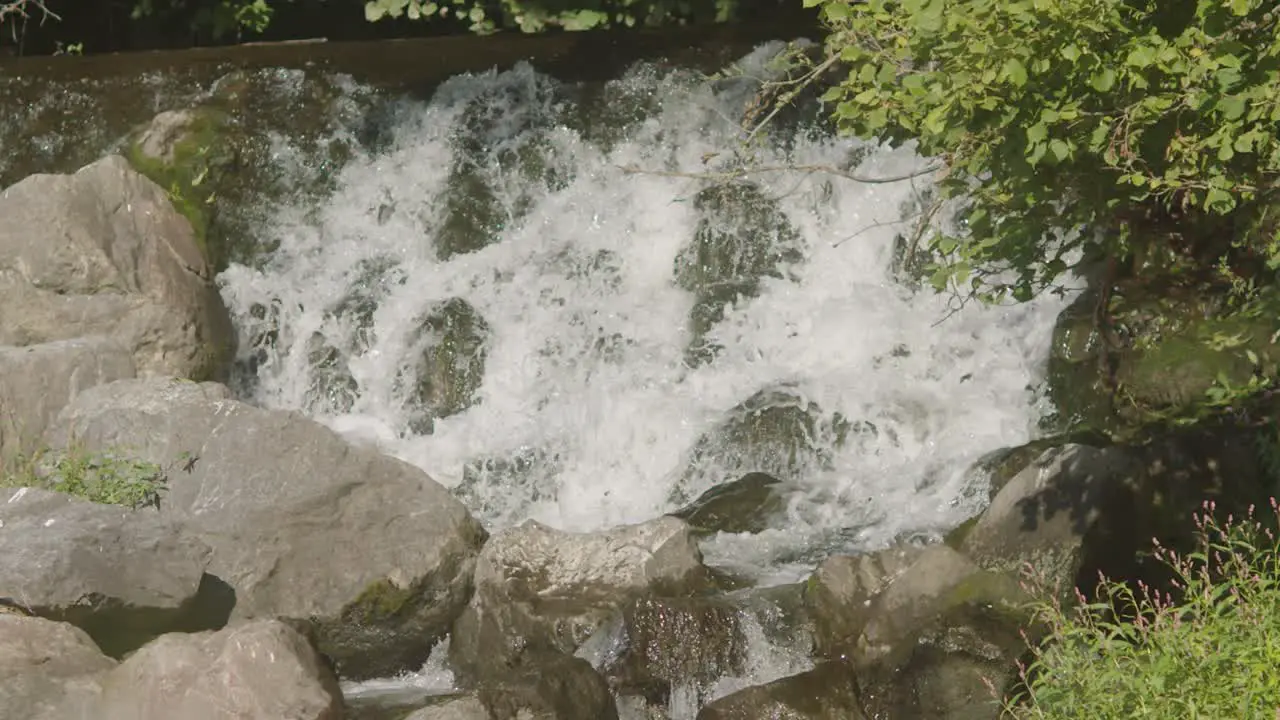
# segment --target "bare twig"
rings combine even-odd
[[[634,165],[618,166],[620,170],[628,174],[644,174],[667,177],[724,181],[739,179],[758,173],[785,172],[823,173],[833,175],[856,182],[867,184],[885,184],[904,181],[930,174],[943,169],[943,164],[932,164],[924,168],[899,175],[879,177],[859,175],[845,171],[830,165],[810,164],[808,165],[774,165],[746,167],[734,170],[698,173],[694,172],[646,170]]]
[[[41,22],[49,18],[60,20],[60,16],[48,9],[43,0],[6,0],[0,3],[0,22],[4,21],[9,15],[15,15],[24,19],[29,18],[31,9],[38,10],[41,14]]]

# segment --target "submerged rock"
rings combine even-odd
[[[109,156],[70,175],[34,175],[0,193],[0,263],[0,345],[27,346],[91,335],[110,336],[129,350],[139,374],[164,374],[201,380],[224,377],[234,354],[236,337],[210,268],[201,253],[189,222],[174,210],[163,189],[133,170],[119,156]]]
[[[345,413],[350,411],[359,395],[359,385],[350,372],[345,356],[335,347],[327,342],[322,334],[314,333],[307,341],[307,366],[311,379],[308,395],[308,410],[315,414]]]
[[[0,489],[0,591],[20,599],[27,611],[45,618],[68,621],[86,631],[103,651],[118,658],[166,631],[218,628],[228,619],[232,604],[220,590],[220,582],[204,573],[210,561],[210,547],[185,533],[183,527],[152,510],[137,510],[94,503],[38,488]]]
[[[654,594],[681,595],[705,583],[706,571],[689,528],[679,519],[664,517],[648,522],[595,533],[566,533],[529,521],[494,536],[485,546],[476,567],[475,594],[466,610],[454,626],[449,655],[456,671],[466,683],[499,677],[521,664],[527,651],[547,650],[571,654],[630,599]]]
[[[486,536],[484,530],[448,492],[417,468],[367,448],[353,446],[328,429],[295,413],[263,410],[233,400],[224,386],[159,380],[114,382],[81,394],[61,415],[59,427],[76,427],[76,441],[91,450],[125,444],[149,461],[183,468],[171,484],[161,511],[213,548],[209,570],[236,591],[235,618],[278,617],[302,620],[315,628],[322,651],[334,659],[342,676],[359,679],[418,669],[468,600],[476,555]],[[64,433],[49,438],[55,447],[69,440]]]
[[[682,483],[672,498],[673,502],[688,502],[692,490],[698,486],[717,485],[725,475],[760,473],[777,478],[786,483],[796,480],[809,468],[822,466],[830,462],[829,447],[839,447],[854,427],[839,414],[826,415],[817,404],[806,399],[793,388],[780,386],[761,390],[730,411],[726,419],[696,442]],[[766,496],[759,500],[766,507],[771,502]],[[751,492],[748,497],[761,497],[759,492]]]
[[[411,412],[410,429],[419,434],[430,434],[435,420],[460,412],[474,404],[475,394],[483,380],[487,348],[491,332],[484,318],[467,302],[459,298],[452,298],[431,309],[420,323],[410,342],[419,358],[410,371],[414,381],[408,395]]]
[[[694,294],[695,302],[690,314],[691,340],[686,356],[687,361],[696,366],[713,360],[719,349],[705,336],[721,318],[726,307],[740,299],[756,297],[765,278],[785,278],[789,266],[803,261],[803,239],[773,198],[766,196],[755,184],[736,182],[709,187],[699,192],[693,202],[700,219],[693,240],[676,257],[674,271],[676,285]]]

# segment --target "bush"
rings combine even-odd
[[[1274,221],[1263,221],[1280,179],[1280,39],[1274,2],[1246,0],[805,0],[806,5],[819,5],[830,30],[826,47],[849,66],[849,76],[826,94],[843,131],[897,143],[917,139],[920,152],[946,161],[941,197],[964,201],[963,230],[934,236],[933,249],[944,259],[933,268],[936,287],[958,287],[988,300],[1024,300],[1049,287],[1076,263],[1078,249],[1086,259],[1126,257],[1145,230],[1171,217],[1186,241],[1242,231],[1238,238],[1258,247],[1274,271],[1280,264]]]
[[[1034,660],[1022,673],[1025,691],[1005,707],[1017,719],[1129,720],[1133,718],[1276,718],[1280,713],[1280,576],[1280,544],[1271,528],[1252,516],[1219,524],[1212,519],[1214,506],[1208,502],[1197,519],[1196,548],[1184,555],[1156,545],[1155,556],[1172,571],[1174,596],[1142,585],[1136,593],[1124,584],[1104,580],[1099,586],[1098,601],[1069,610],[1049,603],[1037,606],[1037,617],[1051,627],[1050,641],[1034,650]]]

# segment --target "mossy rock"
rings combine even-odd
[[[693,241],[683,248],[675,260],[674,277],[678,286],[694,294],[695,302],[690,314],[691,340],[685,359],[693,366],[713,360],[719,349],[705,337],[715,324],[721,320],[726,307],[742,299],[757,296],[764,278],[786,278],[789,267],[804,261],[803,239],[776,201],[752,183],[733,182],[708,187],[698,193],[693,202],[699,220]]]
[[[411,339],[411,347],[417,348],[418,359],[411,367],[401,371],[401,385],[407,385],[411,431],[420,434],[429,434],[433,430],[435,420],[463,411],[475,402],[475,393],[482,383],[488,344],[491,332],[486,321],[468,302],[459,298],[451,298],[433,307],[419,324]]]
[[[176,209],[190,222],[203,255],[215,273],[226,268],[230,254],[225,238],[211,231],[217,211],[217,192],[237,166],[238,162],[233,136],[236,131],[230,115],[215,109],[206,107],[159,113],[147,127],[138,131],[128,145],[125,155],[134,169],[146,176],[167,192]]]

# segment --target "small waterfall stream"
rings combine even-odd
[[[713,173],[741,135],[739,121],[779,45],[771,43],[741,60],[746,78],[711,81],[689,72],[644,62],[601,89],[560,84],[524,65],[508,71],[454,77],[426,101],[400,102],[383,141],[359,153],[334,177],[332,195],[274,207],[258,231],[279,247],[261,267],[234,265],[219,277],[241,332],[240,390],[265,407],[296,409],[421,467],[458,494],[492,531],[531,518],[565,530],[592,530],[650,519],[750,470],[766,470],[786,483],[785,519],[760,532],[711,536],[702,545],[709,563],[768,584],[799,580],[828,554],[881,548],[896,540],[946,531],[982,507],[986,487],[967,470],[983,453],[1030,440],[1039,417],[1036,395],[1061,299],[1047,297],[1017,307],[948,309],[948,298],[906,287],[893,273],[895,240],[929,189],[924,179],[866,185],[818,173],[762,172],[726,187],[679,173]],[[841,164],[856,156],[862,176],[898,176],[927,165],[908,148],[891,150],[833,137],[804,123],[780,127],[758,153],[762,165]],[[448,683],[447,673],[428,667],[420,683]]]

